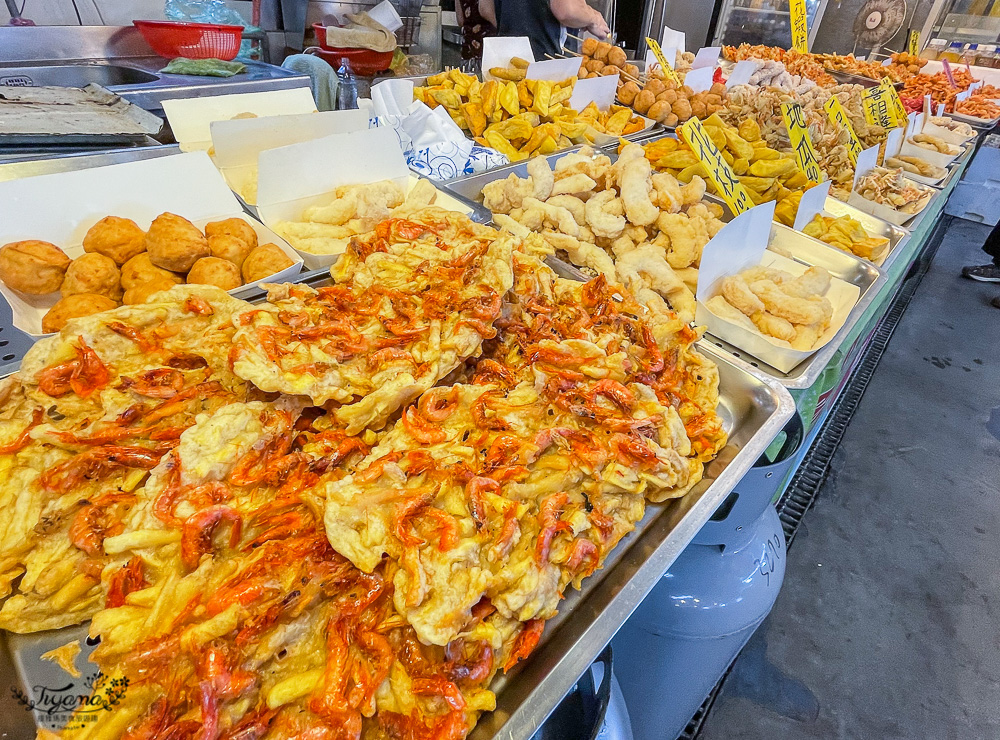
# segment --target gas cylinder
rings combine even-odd
[[[785,426],[785,441],[773,460],[766,457],[759,459],[612,640],[617,676],[624,696],[635,740],[666,740],[678,737],[724,672],[773,607],[785,573],[785,538],[772,501],[804,436],[798,414]]]

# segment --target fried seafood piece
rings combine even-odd
[[[231,357],[235,373],[265,391],[309,396],[318,405],[333,399],[342,405],[334,415],[353,434],[367,427],[380,428],[391,414],[440,380],[479,350],[483,338],[495,335],[492,323],[500,314],[501,298],[512,285],[511,254],[515,240],[510,236],[476,224],[463,215],[431,207],[404,219],[386,219],[368,238],[356,238],[331,271],[336,285],[316,291],[304,286],[279,286],[273,289],[267,302],[242,314]]]
[[[603,277],[585,285],[558,279],[536,259],[515,252],[516,280],[500,335],[487,343],[470,384],[428,390],[401,417],[355,474],[325,487],[326,531],[335,549],[368,573],[386,556],[402,565],[394,575],[395,605],[426,643],[443,644],[462,632],[484,595],[503,615],[522,620],[551,618],[567,585],[580,585],[643,514],[645,499],[660,501],[685,494],[701,478],[703,465],[725,442],[725,432],[716,411],[718,375],[713,366],[687,349],[698,335],[659,301],[656,312],[639,305],[623,287],[610,288]]]
[[[212,736],[242,737],[352,737],[383,738],[445,736],[460,739],[496,701],[487,687],[497,670],[526,655],[537,628],[502,617],[487,601],[477,605],[467,633],[443,647],[423,645],[393,606],[392,563],[381,564],[373,573],[362,573],[328,544],[314,500],[316,483],[344,476],[370,449],[374,434],[351,438],[316,409],[301,415],[294,403],[253,403],[233,405],[186,431],[177,450],[155,470],[139,496],[134,530],[106,541],[117,560],[104,571],[108,605],[94,617],[90,632],[102,640],[92,659],[107,673],[130,686],[120,705],[78,733],[64,732],[64,738],[120,735],[138,737],[166,728],[171,732],[207,729]]]
[[[101,569],[106,560],[102,545],[105,538],[122,531],[124,518],[135,502],[135,490],[200,413],[211,414],[226,404],[245,398],[247,386],[229,372],[225,357],[233,335],[232,316],[247,305],[216,289],[174,288],[169,302],[121,308],[96,316],[73,320],[59,335],[39,341],[28,353],[2,400],[0,434],[0,503],[16,513],[0,526],[0,591],[11,593],[13,580],[24,574],[0,611],[0,628],[23,633],[84,622],[99,605]]]

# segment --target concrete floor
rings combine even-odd
[[[1000,460],[1000,311],[987,303],[1000,288],[960,278],[960,266],[989,261],[979,249],[989,228],[956,219],[889,345],[844,438],[814,508],[807,513],[789,555],[784,586],[771,615],[741,655],[701,733],[701,740],[849,739],[897,740],[1000,739]]]

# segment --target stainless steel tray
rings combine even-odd
[[[825,71],[838,82],[844,84],[857,84],[866,87],[874,87],[880,84],[880,81],[867,77],[824,67]],[[898,82],[892,85],[898,91],[904,87],[904,83]]]
[[[66,88],[4,87],[0,92],[0,144],[7,146],[41,146],[94,144],[103,145],[142,143],[150,136],[156,136],[163,128],[163,120],[99,85],[93,83],[81,88]]]
[[[103,152],[40,158],[33,160],[26,160],[0,164],[0,182],[39,175],[70,171],[172,155],[181,153],[177,144],[111,150]]]
[[[865,311],[884,280],[882,271],[871,263],[778,223],[773,223],[768,246],[803,264],[825,267],[834,276],[858,286],[861,290],[860,298],[844,325],[829,343],[787,373],[780,371],[746,352],[712,335],[706,335],[706,339],[731,356],[745,361],[789,388],[808,388],[817,379],[847,334]],[[492,181],[506,178],[511,172],[521,177],[527,177],[527,164],[522,162],[447,183],[445,187],[457,197],[473,202],[479,202],[483,186]],[[845,211],[858,218],[863,224],[871,224],[874,230],[896,240],[893,250],[910,233],[844,204]],[[732,213],[722,200],[708,194],[705,198],[723,205],[723,221],[731,221]],[[566,153],[561,152],[547,157],[551,166]],[[606,152],[614,160],[615,152]]]
[[[825,202],[824,210],[834,216],[848,215],[861,223],[869,235],[889,238],[890,246],[882,265],[883,272],[896,258],[900,246],[909,240],[910,233],[904,229],[858,209],[830,195]]]
[[[787,373],[774,368],[743,350],[710,334],[706,334],[706,339],[722,350],[744,361],[775,379],[786,388],[801,389],[810,387],[818,378],[844,340],[879,292],[886,279],[884,274],[874,265],[853,255],[814,239],[781,224],[773,223],[768,248],[804,265],[824,267],[835,277],[857,286],[861,292],[858,302],[850,312],[843,326],[828,343]]]
[[[497,710],[484,716],[469,738],[473,740],[528,740],[582,675],[613,636],[794,414],[794,401],[782,385],[702,339],[697,348],[717,363],[720,376],[720,412],[730,439],[727,446],[706,470],[705,479],[683,498],[647,506],[645,517],[608,557],[603,569],[586,581],[581,592],[570,590],[556,617],[550,621],[538,649],[521,668],[498,679],[492,688],[497,692]],[[85,696],[96,670],[84,660],[89,653],[85,627],[77,626],[30,636],[1,634],[0,679],[6,678],[11,689],[1,693],[0,706],[8,709],[4,728],[10,737],[31,737],[35,734],[30,703],[58,688],[60,693]],[[58,668],[37,658],[41,653],[71,640],[80,640],[85,658],[77,660],[84,673],[83,679],[74,682]],[[326,269],[298,275],[296,281],[318,286],[330,280]],[[262,300],[265,292],[252,286],[236,295],[247,300]],[[50,727],[56,720],[39,705],[34,712],[42,726]]]

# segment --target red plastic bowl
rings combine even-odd
[[[133,24],[147,42],[158,55],[170,59],[181,57],[193,59],[216,58],[229,61],[236,57],[239,52],[243,28],[241,26],[167,21],[136,20]]]
[[[353,48],[329,49],[314,47],[307,52],[318,56],[326,62],[335,70],[339,69],[342,58],[347,58],[355,75],[370,76],[389,69],[393,56],[393,52],[378,52],[367,49]]]

